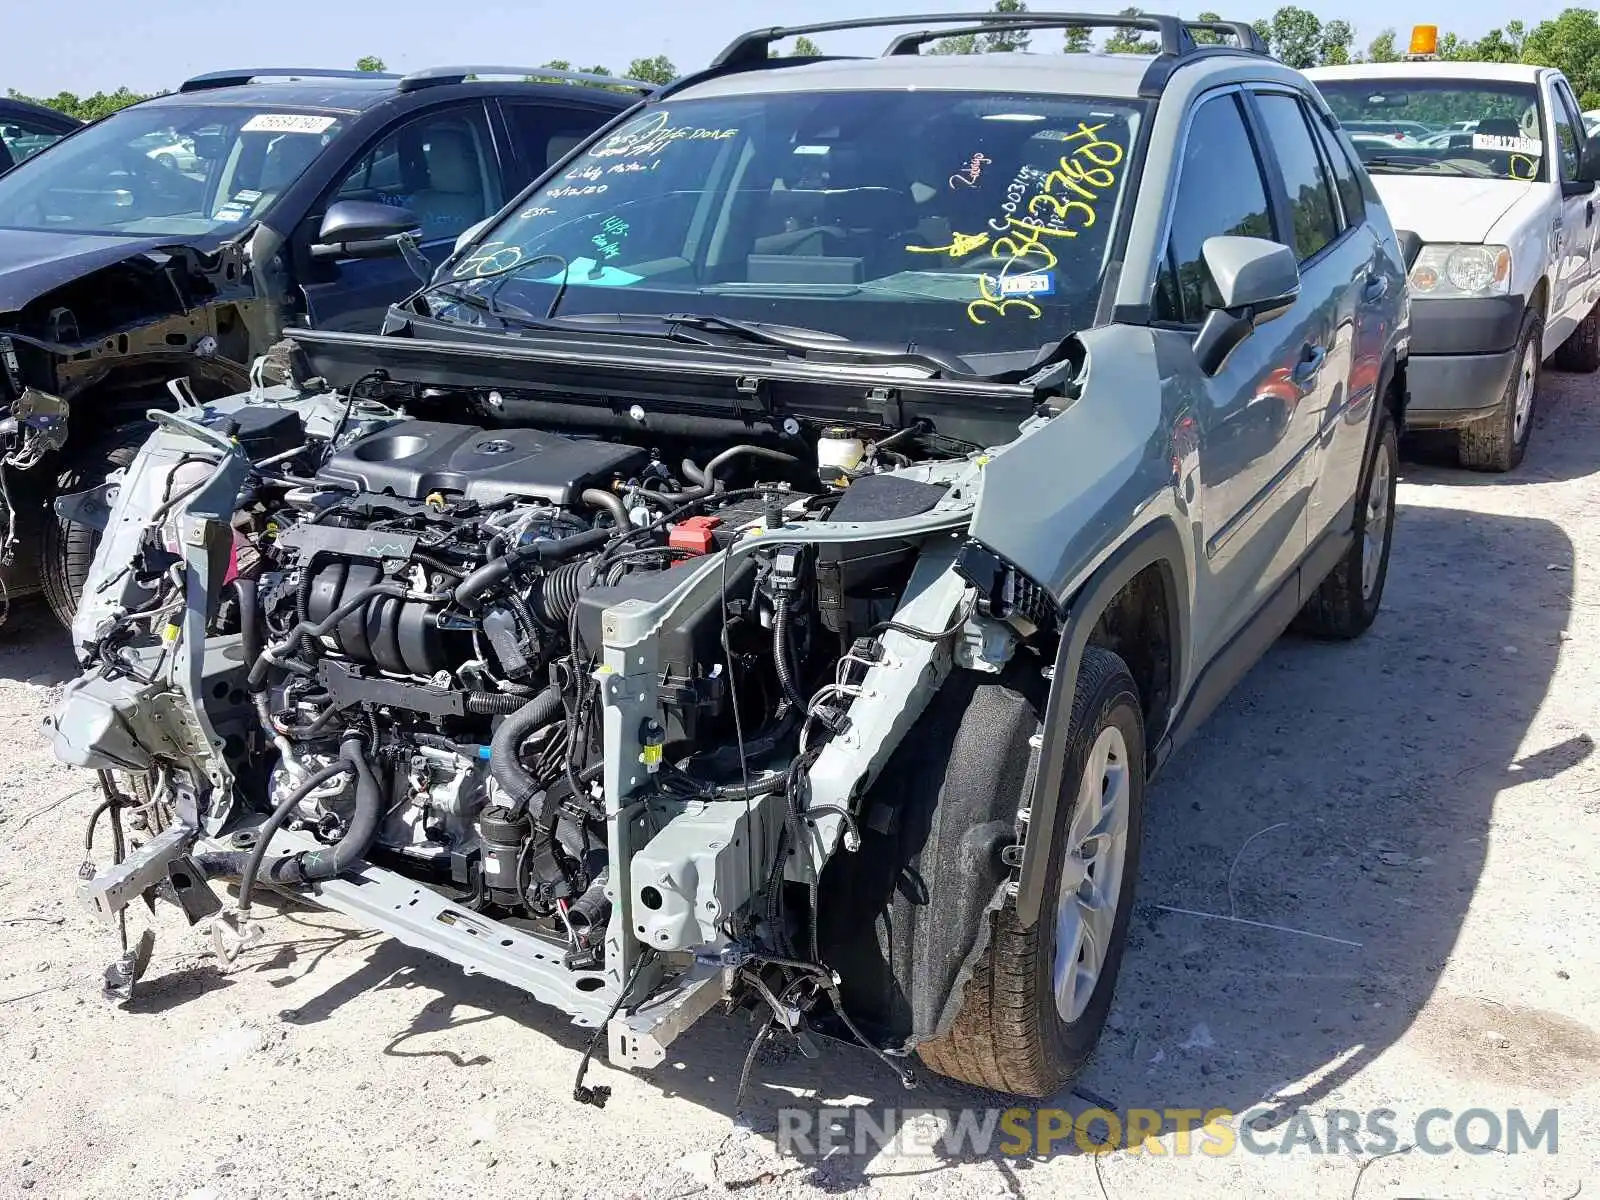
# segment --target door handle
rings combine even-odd
[[[1301,358],[1291,372],[1292,380],[1305,391],[1313,385],[1326,357],[1326,351],[1321,345],[1307,344],[1302,351]]]
[[[1389,284],[1387,276],[1379,275],[1369,277],[1363,289],[1363,301],[1368,304],[1375,304],[1382,300],[1387,292]]]
[[[1586,225],[1592,225],[1595,217],[1595,202],[1591,199],[1586,204]]]

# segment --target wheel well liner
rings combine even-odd
[[[1148,754],[1158,744],[1166,723],[1180,701],[1181,680],[1189,639],[1189,600],[1191,592],[1182,537],[1171,520],[1159,519],[1141,528],[1109,557],[1067,605],[1058,642],[1032,793],[1028,800],[1030,812],[1017,901],[1018,917],[1027,925],[1038,918],[1054,832],[1055,812],[1061,790],[1062,759],[1083,650],[1102,628],[1101,616],[1118,603],[1123,592],[1147,571],[1153,571],[1163,588],[1167,622],[1168,686],[1164,712],[1146,714]]]

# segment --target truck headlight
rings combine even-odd
[[[1493,245],[1429,244],[1422,249],[1412,267],[1408,278],[1416,296],[1432,298],[1452,298],[1503,295],[1509,292],[1511,272],[1511,256],[1508,247]]]

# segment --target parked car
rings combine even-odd
[[[13,98],[0,98],[0,174],[3,174],[79,127],[82,122],[49,108]]]
[[[158,130],[136,140],[133,144],[158,163],[174,171],[191,172],[201,168],[202,162],[191,139],[183,137],[175,137],[166,131]]]
[[[174,404],[167,384],[177,378],[204,400],[248,386],[248,365],[290,328],[376,329],[386,307],[417,285],[463,230],[487,217],[566,150],[633,104],[652,85],[606,79],[615,90],[520,80],[522,74],[592,83],[594,76],[531,69],[445,67],[398,76],[347,71],[228,70],[190,79],[176,92],[133,105],[92,124],[0,179],[0,405],[10,406],[3,460],[10,469],[9,492],[0,491],[6,563],[0,577],[12,597],[41,589],[62,622],[70,622],[94,544],[88,529],[49,512],[54,495],[89,488],[126,463],[149,430],[142,418],[152,404]],[[412,234],[421,251],[402,255],[401,234]]]
[[[427,292],[390,311],[383,334],[295,331],[286,383],[170,414],[122,475],[72,634],[85,668],[50,723],[63,762],[131,774],[157,838],[84,885],[103,918],[166,883],[228,960],[258,934],[250,909],[258,885],[286,889],[571,1013],[621,1066],[659,1065],[672,1038],[723,999],[757,1008],[770,1031],[808,1038],[812,1023],[971,1084],[1049,1096],[1085,1061],[1105,1021],[1133,907],[1148,780],[1291,621],[1330,639],[1357,637],[1375,620],[1385,588],[1406,370],[1405,262],[1382,203],[1318,92],[1242,23],[1062,15],[1021,18],[922,17],[878,59],[771,58],[779,39],[893,24],[884,18],[755,31],[573,152],[444,262]],[[1146,30],[1161,39],[1156,55],[920,55],[940,35],[1016,28]],[[240,876],[239,906],[223,911],[206,877]],[[136,949],[111,974],[126,991],[141,967]],[[1199,48],[1196,28],[1240,43]]]
[[[1451,118],[1451,131],[1441,144],[1383,147],[1358,134],[1351,136],[1408,249],[1413,329],[1407,422],[1412,429],[1454,432],[1461,466],[1506,472],[1521,463],[1531,434],[1541,363],[1585,373],[1600,369],[1600,273],[1596,261],[1595,183],[1600,179],[1600,162],[1566,78],[1554,68],[1423,59],[1322,68],[1307,71],[1345,127],[1362,128],[1380,118]]]

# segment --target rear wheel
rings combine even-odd
[[[1320,584],[1301,610],[1296,622],[1297,630],[1320,638],[1349,639],[1359,636],[1373,623],[1381,604],[1392,542],[1398,467],[1398,442],[1392,418],[1385,407],[1377,418],[1380,422],[1371,457],[1364,471],[1362,492],[1357,498],[1353,541],[1346,554]]]
[[[100,532],[50,513],[45,516],[41,535],[40,576],[47,604],[61,623],[69,628],[76,612],[77,603],[101,537]],[[79,450],[69,451],[67,463],[57,479],[56,495],[70,495],[101,485],[112,472],[130,465],[152,430],[148,424],[141,423],[120,428]]]
[[[1561,371],[1577,373],[1592,373],[1600,369],[1600,305],[1591,310],[1570,336],[1557,350],[1552,359],[1552,366]]]
[[[1507,472],[1518,466],[1523,459],[1531,431],[1537,396],[1541,358],[1542,322],[1538,314],[1531,311],[1525,315],[1515,354],[1515,367],[1499,406],[1493,414],[1461,429],[1458,442],[1458,462],[1465,468],[1490,472]]]
[[[1110,651],[1091,646],[1085,650],[1074,700],[1042,910],[1036,923],[1024,927],[1010,902],[995,913],[992,936],[966,985],[960,1009],[947,1032],[917,1048],[930,1070],[988,1089],[1033,1097],[1050,1096],[1083,1067],[1095,1045],[1107,1018],[1125,941],[1140,853],[1145,761],[1143,722],[1136,686],[1123,661]]]

